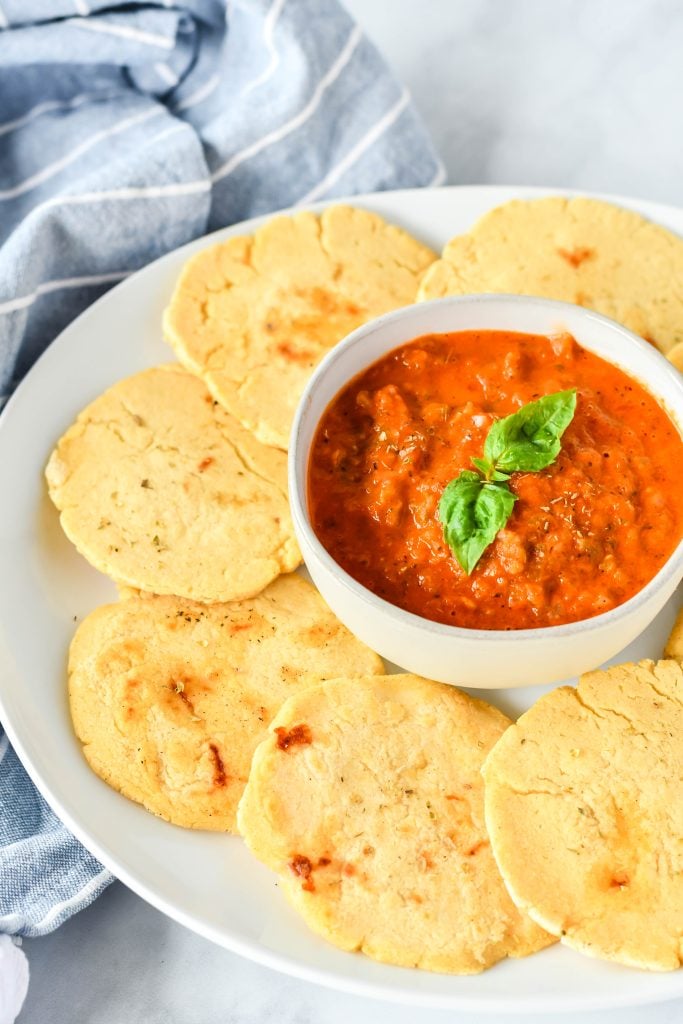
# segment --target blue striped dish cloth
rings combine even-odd
[[[0,0],[0,407],[40,353],[70,320],[113,284],[164,253],[212,229],[278,208],[356,192],[443,183],[444,172],[406,91],[393,78],[374,49],[336,0],[234,0],[226,6],[214,0],[132,4],[100,0]],[[89,903],[112,878],[68,833],[35,790],[0,729],[0,931],[27,936],[43,935]]]

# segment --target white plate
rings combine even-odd
[[[476,977],[453,977],[382,965],[360,955],[343,953],[311,934],[277,890],[274,876],[251,857],[239,838],[184,830],[165,823],[112,791],[88,769],[72,731],[66,702],[65,663],[74,624],[96,606],[116,598],[113,585],[85,563],[63,535],[44,488],[42,470],[56,440],[83,407],[115,381],[145,367],[170,360],[171,353],[161,340],[161,314],[184,260],[207,242],[204,238],[166,256],[111,290],[63,332],[26,377],[0,418],[0,717],[27,770],[49,803],[88,849],[139,895],[181,923],[221,945],[278,970],[353,993],[423,1006],[518,1012],[615,1007],[683,996],[683,972],[653,975],[589,959],[558,945],[521,961],[509,960]],[[535,189],[466,187],[384,193],[350,200],[388,217],[437,249],[453,234],[465,230],[487,209],[511,198],[555,194]],[[616,660],[660,655],[680,601],[680,592],[641,638]],[[546,687],[477,693],[514,715],[528,707]],[[683,234],[683,211],[619,198],[620,202]],[[258,220],[211,235],[213,241],[256,227]]]

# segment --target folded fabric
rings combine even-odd
[[[335,0],[233,0],[226,8],[215,0],[166,1],[163,6],[95,0],[0,0],[0,265],[0,407],[40,353],[70,320],[113,284],[160,255],[209,230],[278,208],[364,191],[441,183],[445,175],[405,90],[390,75],[377,52]],[[0,730],[0,931],[29,936],[45,934],[92,900],[112,878],[68,832],[37,793]]]
[[[188,0],[181,6],[160,7],[63,0],[2,0],[1,9],[14,28],[0,33],[0,95],[4,121],[0,129],[0,404],[54,335],[108,287],[156,257],[209,230],[282,207],[354,192],[438,183],[444,174],[406,93],[390,75],[373,47],[335,0],[236,0],[229,7],[227,30],[224,7],[210,0]],[[74,8],[92,12],[86,17],[69,17]]]
[[[9,743],[6,734],[0,737],[0,895],[0,931],[30,937],[42,935],[54,929],[77,910],[91,902],[112,880],[112,876],[70,834],[37,791]]]

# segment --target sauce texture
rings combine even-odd
[[[497,331],[471,331],[422,337],[390,352],[344,387],[325,411],[314,439],[309,464],[309,507],[314,531],[328,552],[353,578],[387,601],[427,619],[468,628],[509,630],[557,625],[595,616],[617,606],[636,594],[664,564],[683,535],[683,442],[675,426],[651,394],[620,369],[582,348],[567,334],[556,338]],[[492,423],[546,394],[577,387],[577,411],[562,439],[562,449],[555,463],[538,473],[513,473],[509,486],[518,499],[511,517],[468,578],[445,542],[437,508],[444,486],[483,452],[484,441]]]

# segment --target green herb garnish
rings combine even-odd
[[[512,513],[516,497],[510,490],[508,480],[512,472],[537,472],[552,464],[560,452],[562,435],[573,418],[576,407],[576,389],[548,395],[524,406],[515,413],[494,423],[485,440],[484,457],[471,459],[477,471],[464,470],[446,486],[439,503],[439,516],[443,525],[445,539],[464,571],[470,575],[483,553],[506,524]]]
[[[465,572],[470,575],[484,551],[493,541],[497,533],[507,522],[512,512],[516,498],[509,489],[507,482],[488,482],[476,472],[466,470],[448,484],[442,495],[439,506],[439,514],[444,527],[444,537]]]

